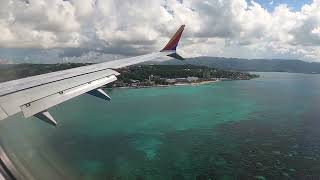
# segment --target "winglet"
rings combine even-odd
[[[182,25],[170,40],[167,44],[161,51],[161,52],[166,51],[176,51],[176,49],[178,45],[180,39],[182,35],[183,31],[185,27],[185,25]]]

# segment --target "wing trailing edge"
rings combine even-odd
[[[38,113],[46,110],[61,103],[78,96],[93,90],[98,89],[106,84],[110,83],[117,80],[116,76],[115,75],[111,75],[111,76],[104,77],[91,82],[88,82],[84,84],[78,86],[63,90],[51,95],[26,104],[21,106],[21,111],[22,109],[23,114],[26,118],[30,117]]]

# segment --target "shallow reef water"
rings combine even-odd
[[[0,134],[9,136],[4,143],[19,157],[28,162],[29,169],[35,172],[43,164],[49,164],[59,175],[72,177],[76,179],[139,180],[193,180],[226,179],[303,179],[320,177],[320,110],[320,75],[293,74],[287,73],[258,73],[262,76],[257,79],[246,81],[233,81],[193,86],[134,89],[114,89],[109,92],[113,100],[109,103],[86,95],[70,101],[52,109],[52,113],[59,122],[58,128],[52,128],[34,119],[24,121],[18,116],[4,122],[0,129]],[[36,176],[48,179],[54,179],[47,169],[42,175]],[[22,131],[13,133],[12,128],[20,125]],[[43,156],[35,156],[41,150]],[[23,143],[13,143],[18,141]]]

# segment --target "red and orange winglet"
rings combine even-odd
[[[182,35],[183,31],[185,27],[185,25],[182,25],[170,40],[167,44],[161,51],[161,52],[164,51],[176,51],[177,46],[178,46],[179,41]]]

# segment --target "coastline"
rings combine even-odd
[[[179,83],[167,85],[160,85],[144,86],[139,86],[133,87],[135,86],[118,87],[113,87],[111,88],[127,89],[136,89],[145,88],[162,87],[169,87],[186,86],[191,86],[189,85],[193,86],[206,84],[217,83],[221,81],[219,80],[215,81],[204,81],[200,82],[186,83]]]

